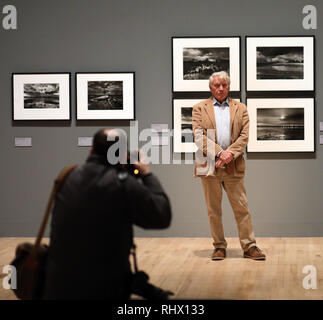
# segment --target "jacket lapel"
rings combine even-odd
[[[230,130],[231,144],[232,142],[232,130],[233,122],[237,109],[237,107],[234,101],[230,98],[227,100],[229,100],[230,116]]]
[[[212,97],[208,99],[205,107],[207,113],[211,121],[214,128],[216,129],[216,124],[214,110],[213,102]]]

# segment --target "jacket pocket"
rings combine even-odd
[[[235,164],[236,170],[237,172],[242,173],[244,172],[246,167],[245,162],[245,160],[242,154],[241,156],[240,156],[235,160]]]

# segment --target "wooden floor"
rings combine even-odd
[[[150,277],[150,282],[157,286],[173,291],[175,299],[319,299],[323,299],[323,237],[319,238],[258,238],[257,243],[267,255],[267,261],[255,261],[243,258],[241,249],[237,238],[228,238],[227,258],[222,261],[213,261],[209,258],[213,250],[211,238],[136,238],[139,269],[146,271]],[[32,241],[32,238],[0,238],[0,299],[16,299],[11,291],[2,288],[2,279],[7,275],[2,273],[3,266],[9,263],[13,257],[15,248],[18,243],[25,241]],[[303,268],[307,265],[315,266],[317,273],[317,289],[303,289],[303,279],[308,275],[303,273]]]

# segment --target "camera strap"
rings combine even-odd
[[[136,252],[136,246],[133,242],[130,252],[133,257],[134,267],[135,273],[139,272],[138,271],[137,265]]]
[[[46,209],[44,216],[35,241],[34,246],[31,253],[31,260],[34,260],[35,258],[38,254],[40,249],[41,243],[45,230],[50,214],[52,206],[54,202],[56,194],[58,193],[68,175],[78,166],[75,164],[71,165],[70,165],[63,168],[55,180],[54,183]]]

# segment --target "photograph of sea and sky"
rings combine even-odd
[[[123,110],[123,81],[88,81],[88,110]]]
[[[59,108],[59,83],[29,83],[23,85],[24,91],[24,109],[46,109]]]
[[[181,132],[182,142],[193,142],[193,138],[192,121],[192,115],[193,107],[182,107],[181,110]]]
[[[257,47],[257,79],[304,79],[304,47]]]
[[[257,140],[304,140],[304,108],[258,108],[257,111]]]
[[[229,74],[229,47],[222,48],[218,47],[216,48],[183,48],[183,80],[204,80],[209,78],[212,73],[220,71],[225,71]]]

